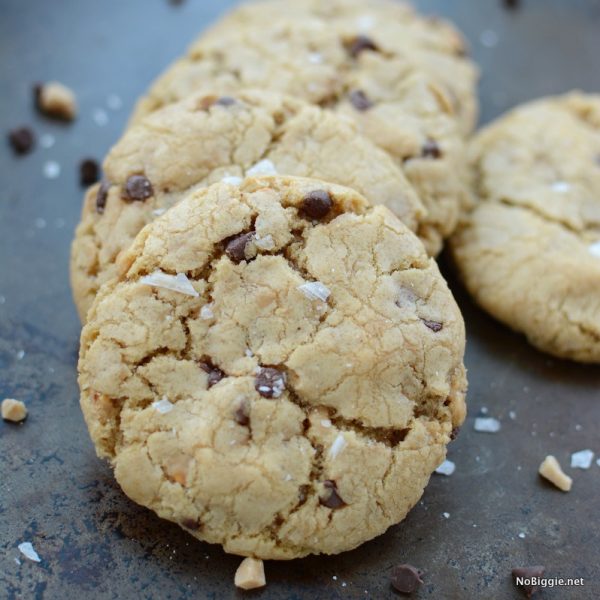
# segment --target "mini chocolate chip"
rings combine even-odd
[[[38,109],[40,108],[41,96],[43,87],[43,83],[37,82],[33,84],[32,89],[34,101],[34,106]]]
[[[379,49],[375,43],[368,37],[364,35],[358,35],[347,45],[347,49],[350,55],[355,58],[362,52],[367,50],[372,51],[378,51]]]
[[[99,186],[96,198],[96,212],[99,214],[105,213],[104,212],[110,187],[110,183],[107,181],[102,181],[101,185]]]
[[[235,98],[227,96],[223,96],[216,100],[215,104],[220,106],[227,107],[234,105],[236,102]]]
[[[189,518],[187,518],[181,521],[181,525],[186,528],[192,530],[196,530],[200,528],[200,521],[198,520],[193,519]]]
[[[527,597],[529,598],[538,590],[539,586],[524,582],[521,584],[517,583],[519,579],[531,580],[533,578],[541,578],[544,574],[545,570],[545,566],[530,566],[526,567],[518,567],[512,569],[512,574],[516,585],[522,587]]]
[[[79,168],[80,180],[80,186],[88,186],[93,184],[97,182],[99,178],[99,166],[97,162],[93,159],[85,159],[80,162]]]
[[[503,3],[506,9],[515,9],[519,8],[520,2],[520,0],[503,0]]]
[[[349,95],[350,102],[351,102],[355,109],[362,112],[367,110],[373,106],[372,102],[362,90],[353,90]]]
[[[208,388],[210,388],[223,379],[225,375],[224,372],[210,362],[208,361],[203,361],[199,363],[200,368],[208,374]]]
[[[450,440],[453,441],[455,440],[458,435],[460,431],[460,427],[456,427],[452,429],[450,436]]]
[[[263,398],[279,398],[282,394],[286,385],[286,378],[285,374],[277,369],[270,367],[262,367],[255,378],[255,389]]]
[[[301,210],[303,214],[312,219],[318,220],[324,218],[329,212],[333,206],[333,202],[330,194],[325,190],[314,190],[305,196],[302,202]]]
[[[422,157],[425,158],[440,159],[443,155],[441,150],[437,142],[430,138],[425,143],[422,148]]]
[[[153,196],[154,192],[151,182],[143,175],[132,175],[127,179],[123,193],[123,199],[130,201],[144,201]]]
[[[28,127],[20,127],[9,132],[8,139],[11,146],[16,154],[23,155],[28,153],[33,149],[35,142],[35,137],[33,131]]]
[[[250,421],[249,406],[247,401],[243,401],[240,405],[236,410],[234,414],[234,420],[240,425],[245,427],[249,425]]]
[[[343,500],[338,493],[337,488],[336,482],[332,480],[327,480],[322,483],[326,490],[326,494],[324,497],[320,497],[319,500],[320,504],[328,508],[333,509],[338,509],[347,505]]]
[[[254,237],[254,232],[240,234],[231,238],[226,242],[225,251],[227,255],[234,263],[238,263],[246,259],[246,247],[251,242]]]
[[[393,569],[391,577],[391,583],[394,588],[401,593],[408,594],[414,592],[423,582],[421,577],[423,573],[422,571],[409,564],[400,564]]]
[[[422,322],[430,329],[434,332],[438,332],[442,330],[443,328],[443,323],[422,319]]]

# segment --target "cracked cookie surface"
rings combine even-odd
[[[454,257],[466,286],[479,304],[494,316],[517,331],[524,333],[533,345],[556,356],[587,362],[600,363],[600,96],[572,93],[561,97],[543,99],[518,108],[486,128],[472,142],[470,154],[477,201],[472,210],[466,214],[451,243]]]
[[[112,461],[118,482],[129,497],[207,542],[222,544],[227,552],[267,559],[290,559],[313,553],[336,553],[355,547],[403,519],[420,497],[432,471],[444,460],[446,446],[465,417],[464,322],[445,281],[417,238],[385,206],[372,207],[353,190],[310,179],[271,177],[245,180],[239,187],[221,183],[196,191],[142,231],[120,262],[120,277],[104,285],[95,300],[82,334],[79,366],[82,409],[98,454]]]
[[[196,90],[210,87],[231,94],[241,87],[278,90],[339,113],[353,120],[362,132],[397,161],[417,190],[428,211],[427,218],[421,223],[420,234],[430,254],[437,255],[456,224],[460,208],[468,198],[468,189],[464,178],[465,168],[463,133],[471,130],[476,120],[477,70],[465,56],[465,44],[459,32],[443,20],[426,20],[405,5],[387,0],[336,0],[325,2],[319,0],[267,1],[244,4],[199,38],[189,51],[160,77],[138,105],[133,121]]]
[[[417,194],[400,169],[387,154],[358,133],[352,123],[318,107],[276,93],[239,91],[235,97],[198,93],[152,114],[128,130],[107,156],[104,165],[105,183],[91,187],[85,198],[81,222],[77,229],[71,255],[71,281],[76,304],[83,320],[100,285],[116,274],[115,262],[142,228],[193,189],[223,180],[234,181],[257,172],[313,177],[352,187],[362,193],[372,202],[386,205],[412,229],[416,230],[424,218],[425,210]]]

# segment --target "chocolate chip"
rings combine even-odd
[[[338,493],[337,488],[336,482],[332,480],[327,480],[322,483],[325,488],[325,496],[319,498],[320,504],[328,508],[333,509],[338,509],[347,505],[343,500]]]
[[[234,105],[236,102],[235,98],[234,98],[227,96],[223,96],[216,100],[215,104],[220,106],[227,107]]]
[[[443,323],[422,319],[422,321],[428,328],[437,333],[443,329]]]
[[[35,137],[33,131],[27,127],[20,127],[9,132],[8,139],[11,146],[16,154],[23,155],[28,153],[33,149],[35,142]]]
[[[520,2],[520,0],[503,0],[503,3],[506,9],[515,9],[519,8]]]
[[[312,219],[318,220],[324,218],[329,212],[333,206],[333,202],[330,194],[325,190],[314,190],[305,196],[302,202],[302,206],[301,210],[304,215]]]
[[[96,212],[99,214],[105,213],[104,212],[110,187],[110,183],[107,181],[103,181],[99,187],[96,198]]]
[[[405,440],[406,437],[410,431],[410,428],[403,428],[405,429],[396,430],[392,431],[388,436],[389,441],[392,446],[396,446],[401,442]]]
[[[200,368],[208,374],[208,388],[210,388],[223,379],[225,375],[219,368],[215,366],[209,361],[200,361],[199,364]]]
[[[238,263],[246,259],[246,247],[251,242],[254,237],[254,232],[240,234],[231,238],[226,242],[225,251],[226,255],[235,263]]]
[[[270,367],[262,367],[255,378],[255,389],[263,398],[279,398],[285,389],[286,383],[286,378],[285,374],[277,369]]]
[[[39,82],[37,82],[33,84],[32,89],[34,101],[34,106],[38,109],[40,109],[41,98],[43,86],[43,84]]]
[[[421,577],[423,573],[422,571],[409,564],[400,564],[393,569],[391,577],[391,585],[399,592],[407,594],[414,592],[423,582]]]
[[[247,401],[243,401],[240,405],[236,410],[234,414],[234,420],[240,425],[245,427],[249,425],[250,421],[249,406]]]
[[[422,158],[440,159],[443,155],[441,150],[437,142],[433,139],[429,138],[425,143],[422,148]]]
[[[349,97],[350,101],[356,110],[360,111],[365,111],[374,106],[372,102],[362,90],[355,90],[349,93]]]
[[[539,586],[534,584],[530,581],[533,578],[541,578],[544,574],[545,570],[545,566],[530,566],[526,567],[512,568],[512,574],[516,585],[522,587],[527,597],[530,598],[539,588]],[[520,582],[522,580],[529,580],[529,584],[524,581]]]
[[[453,441],[455,440],[458,435],[460,431],[460,427],[456,427],[452,429],[450,436],[450,440]]]
[[[187,519],[185,519],[181,521],[181,525],[186,528],[192,530],[196,530],[200,528],[200,521],[195,519],[185,518]]]
[[[298,494],[299,504],[303,504],[306,502],[310,488],[310,486],[306,485],[304,485],[300,487]]]
[[[99,171],[100,171],[98,163],[93,159],[85,159],[80,162],[79,168],[80,180],[80,186],[88,186],[93,184],[97,182],[99,178]]]
[[[132,175],[127,179],[123,193],[123,199],[130,201],[144,201],[153,196],[154,193],[152,185],[146,177],[142,175]]]
[[[378,51],[379,49],[375,43],[369,37],[362,35],[358,35],[352,40],[350,42],[347,46],[348,53],[355,59],[361,52],[368,50],[369,51]]]

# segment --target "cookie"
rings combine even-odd
[[[469,129],[476,118],[476,69],[464,56],[464,43],[458,33],[442,21],[427,22],[405,6],[387,0],[318,2],[311,0],[288,2],[269,0],[243,5],[199,39],[184,57],[174,64],[154,85],[138,106],[133,121],[200,88],[212,87],[226,93],[234,93],[240,86],[278,90],[342,114],[355,121],[364,134],[395,158],[417,190],[428,211],[428,218],[421,224],[420,235],[432,255],[437,255],[456,225],[460,208],[466,199],[464,143],[459,126],[461,114],[468,113]],[[463,86],[468,89],[463,93],[457,89]]]
[[[115,262],[142,228],[192,189],[222,180],[237,181],[246,175],[274,173],[315,177],[349,186],[364,194],[371,202],[385,204],[412,229],[417,229],[425,214],[419,198],[401,170],[386,153],[358,134],[353,124],[334,114],[307,103],[269,92],[238,92],[235,97],[199,93],[150,115],[137,126],[129,129],[111,151],[104,164],[105,183],[91,188],[85,199],[82,218],[72,247],[71,278],[76,305],[83,320],[98,288],[116,273]]]
[[[320,181],[300,178],[272,177],[246,180],[239,186],[222,183],[193,191],[176,206],[142,230],[120,262],[119,277],[100,288],[83,330],[79,366],[82,409],[98,454],[112,463],[117,481],[131,499],[180,525],[199,539],[222,545],[227,552],[264,559],[290,559],[313,553],[336,553],[351,549],[400,521],[418,500],[433,470],[444,460],[446,444],[465,417],[464,322],[434,260],[428,257],[418,239],[384,206],[371,206],[355,191]]]
[[[492,315],[517,331],[524,333],[533,345],[551,354],[584,362],[600,362],[600,96],[573,93],[563,97],[543,99],[518,108],[489,126],[474,139],[470,151],[478,202],[465,217],[452,241],[453,256],[467,288],[479,304]]]

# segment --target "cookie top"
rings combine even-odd
[[[325,2],[313,0],[266,0],[242,5],[205,34],[153,85],[146,98],[140,101],[133,120],[199,89],[211,87],[225,93],[234,93],[241,86],[281,91],[342,114],[355,121],[364,134],[395,158],[417,190],[429,213],[418,231],[431,255],[437,255],[456,225],[460,208],[466,197],[464,142],[459,126],[460,115],[468,115],[469,130],[475,121],[476,85],[477,75],[472,63],[464,57],[464,43],[459,33],[443,21],[427,21],[405,6],[388,0],[336,0]]]
[[[443,461],[446,445],[465,416],[464,327],[462,317],[433,259],[428,258],[419,240],[384,206],[371,207],[356,191],[315,180],[276,177],[245,180],[239,187],[223,183],[195,191],[141,232],[121,261],[120,277],[101,287],[82,333],[79,367],[82,409],[98,454],[111,460],[117,480],[127,495],[207,542],[222,544],[227,552],[267,559],[295,558],[311,553],[337,553],[357,546],[401,520],[420,497],[432,471]]]
[[[415,191],[401,170],[387,154],[358,133],[351,122],[313,105],[274,93],[239,91],[234,97],[198,93],[154,113],[126,132],[109,154],[104,164],[105,184],[91,188],[86,196],[82,218],[72,247],[71,278],[76,304],[83,320],[100,285],[116,274],[115,262],[142,228],[193,189],[223,180],[235,182],[246,175],[275,173],[315,177],[349,186],[364,194],[371,202],[385,204],[412,229],[416,230],[426,213]]]
[[[497,318],[526,335],[532,344],[552,354],[585,362],[600,362],[600,96],[573,93],[563,97],[543,99],[520,107],[489,126],[474,139],[470,151],[478,201],[472,211],[467,214],[452,242],[454,257],[467,286],[479,304]]]

